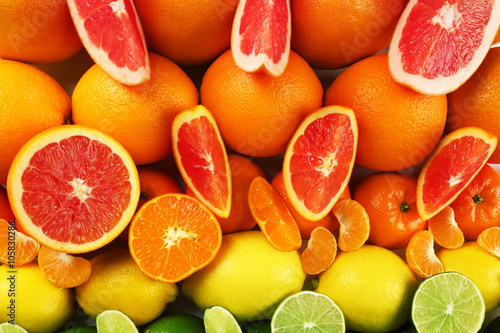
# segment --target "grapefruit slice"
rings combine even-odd
[[[218,217],[227,218],[230,212],[232,199],[232,189],[231,172],[226,149],[215,120],[206,107],[199,105],[183,111],[175,117],[172,126],[172,140],[174,157],[180,173],[186,184],[200,201],[210,208]]]
[[[38,263],[41,270],[47,280],[58,287],[63,288],[71,288],[79,286],[88,280],[91,274],[91,266],[90,261],[82,257],[76,257],[65,253],[52,250],[43,246],[40,249],[38,256]]]
[[[136,10],[132,0],[67,0],[72,19],[82,43],[89,54],[100,67],[118,82],[129,85],[137,85],[150,79],[150,63],[144,33]]]
[[[78,125],[61,125],[47,130],[35,136],[23,146],[16,156],[8,175],[8,193],[17,222],[27,234],[46,247],[60,252],[71,253],[80,253],[92,251],[112,241],[125,228],[132,218],[139,200],[140,188],[136,166],[127,151],[114,139],[95,129]]]
[[[231,48],[233,56],[238,67],[247,72],[255,72],[263,67],[271,76],[276,77],[280,76],[284,71],[287,65],[290,51],[291,35],[291,21],[290,0],[276,0],[272,1],[264,0],[241,0],[238,5],[232,27],[231,42]]]
[[[413,235],[406,249],[406,261],[414,273],[423,278],[429,277],[438,273],[444,272],[444,266],[436,255],[434,248],[434,239],[432,233],[428,230],[421,230]]]
[[[419,174],[417,182],[417,210],[422,219],[428,220],[437,214],[452,202],[466,187],[474,178],[485,164],[496,148],[498,139],[485,130],[475,127],[465,127],[454,131],[445,136],[438,144],[433,152],[427,158]]]
[[[490,0],[456,0],[452,1],[444,0],[433,1],[425,0],[410,0],[399,20],[389,47],[388,55],[390,72],[396,81],[419,92],[430,95],[442,95],[455,90],[465,82],[476,70],[483,60],[493,42],[500,23],[500,1]]]
[[[30,237],[17,230],[14,222],[8,222],[5,220],[0,218],[0,262],[12,268],[18,267],[33,261],[39,252],[40,248],[40,244]]]
[[[358,138],[358,130],[354,112],[349,108],[338,106],[327,106],[307,116],[301,123],[291,139],[285,152],[283,164],[283,178],[286,192],[290,201],[296,210],[304,217],[312,221],[317,221],[325,217],[336,203],[347,186],[353,169]]]

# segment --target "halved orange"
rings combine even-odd
[[[280,195],[271,185],[267,180],[259,176],[253,179],[250,185],[248,196],[250,211],[266,238],[272,246],[281,251],[290,251],[297,250],[302,245],[302,241],[299,229],[294,219]]]
[[[145,203],[138,211],[131,222],[129,233],[129,247],[131,255],[141,271],[147,276],[156,280],[171,283],[175,283],[180,281],[209,264],[213,260],[221,245],[222,239],[222,234],[220,226],[214,214],[196,198],[184,194],[171,193],[158,196]]]
[[[452,202],[460,194],[479,172],[497,147],[497,138],[481,128],[475,127],[464,127],[447,134],[438,144],[433,152],[427,158],[419,174],[417,184],[417,209],[422,219],[429,220]]]
[[[351,199],[342,199],[334,205],[332,212],[338,220],[340,224],[339,233],[339,248],[343,251],[352,251],[356,250],[366,243],[369,237],[370,231],[370,226],[369,217],[363,206],[356,201]]]
[[[414,273],[423,278],[426,278],[438,273],[444,272],[444,267],[443,265],[436,255],[434,249],[434,239],[432,233],[428,230],[421,230],[414,234],[409,243],[406,249],[406,259],[407,263]]]
[[[140,189],[136,166],[128,152],[113,138],[95,129],[77,125],[62,125],[47,130],[35,136],[23,146],[13,161],[8,177],[8,194],[16,220],[27,234],[43,245],[57,251],[69,253],[80,253],[92,251],[105,245],[117,237],[130,221],[135,211],[139,199]]]
[[[477,244],[484,250],[493,255],[500,258],[500,227],[492,227],[486,229],[482,232],[480,234],[477,240]]]
[[[433,217],[428,221],[428,229],[432,234],[436,243],[445,248],[451,249],[455,249],[461,247],[465,241],[464,234],[456,222],[455,217],[454,211],[449,205]]]
[[[215,120],[207,108],[202,105],[198,105],[181,112],[174,118],[172,126],[172,137],[173,151],[176,163],[183,179],[198,199],[213,211],[219,217],[227,218],[230,214],[232,193],[231,172],[226,149]]]
[[[307,116],[298,127],[289,143],[284,156],[283,167],[283,175],[286,192],[294,208],[303,216],[309,220],[318,221],[327,215],[338,200],[349,182],[354,163],[358,139],[358,130],[354,112],[348,108],[340,106],[326,106]]]
[[[88,280],[91,274],[91,266],[90,261],[84,258],[75,256],[61,252],[52,250],[46,247],[42,246],[38,254],[38,263],[41,270],[45,277],[53,284],[61,288],[71,288],[79,286]]]
[[[38,253],[40,248],[40,244],[30,237],[16,230],[15,223],[14,221],[10,222],[0,218],[0,262],[12,268],[18,267],[28,263],[34,260]]]
[[[301,259],[303,270],[310,275],[316,275],[328,269],[334,261],[337,253],[337,242],[335,236],[326,228],[322,226],[317,226],[311,233],[310,239],[308,240],[306,249],[302,252]]]

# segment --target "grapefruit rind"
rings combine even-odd
[[[306,117],[301,123],[290,140],[284,155],[283,166],[283,177],[285,189],[291,204],[300,215],[311,221],[318,221],[324,218],[332,209],[346,188],[350,180],[354,165],[358,140],[358,129],[354,111],[346,107],[335,105],[324,107]],[[350,120],[350,129],[353,135],[352,150],[352,155],[348,163],[348,171],[338,191],[331,197],[329,202],[322,211],[316,213],[312,211],[305,205],[304,200],[300,199],[294,188],[292,181],[291,160],[294,153],[294,147],[297,141],[305,132],[308,127],[315,121],[332,114],[339,114],[347,116]],[[329,145],[324,142],[314,142],[326,149]]]
[[[409,16],[415,5],[422,0],[410,0],[400,17],[394,32],[388,51],[389,68],[392,76],[395,81],[412,89],[418,92],[429,95],[444,95],[457,89],[475,72],[482,62],[493,43],[500,23],[500,1],[491,1],[492,5],[491,17],[484,31],[485,32],[481,43],[474,52],[473,57],[466,66],[461,68],[451,76],[440,76],[436,78],[428,79],[419,74],[412,74],[405,71],[402,60],[402,53],[399,48],[399,44],[402,34],[404,28],[407,23]],[[464,51],[460,50],[453,50],[453,46],[447,45],[450,49],[447,53],[448,55],[457,54]],[[425,43],[428,41],[422,40],[421,43]]]
[[[20,150],[16,156],[9,171],[7,185],[9,199],[17,222],[26,233],[42,245],[50,249],[61,252],[70,253],[85,253],[100,248],[115,239],[126,227],[131,220],[135,212],[140,196],[140,187],[138,175],[136,167],[130,155],[121,144],[111,137],[95,129],[80,125],[60,125],[41,132],[28,141]],[[112,152],[120,157],[130,176],[128,180],[131,185],[129,204],[122,214],[121,218],[108,233],[104,233],[102,237],[93,241],[81,244],[77,244],[70,242],[63,242],[50,238],[43,232],[41,228],[33,224],[22,203],[23,187],[22,179],[24,171],[29,167],[30,161],[34,154],[49,144],[63,140],[73,136],[83,136],[92,140],[96,140],[108,146]]]
[[[438,144],[432,153],[426,159],[417,179],[417,185],[416,202],[417,210],[422,219],[426,220],[430,219],[440,212],[458,197],[461,192],[468,186],[486,163],[495,150],[498,142],[497,138],[485,130],[477,127],[464,127],[456,130],[445,136]],[[465,137],[472,137],[480,140],[486,144],[489,148],[486,155],[482,161],[478,161],[480,165],[470,178],[465,182],[461,188],[457,189],[453,195],[445,202],[442,203],[438,208],[431,210],[428,206],[425,201],[429,202],[428,194],[424,190],[424,184],[428,181],[426,178],[428,171],[430,174],[429,168],[435,168],[432,164],[433,160],[440,154],[443,149],[451,144],[453,140],[458,140]],[[454,157],[454,161],[463,162],[467,162],[460,159],[460,155],[467,154],[469,152],[457,151]],[[464,165],[452,165],[455,172],[464,170]],[[441,182],[448,182],[448,179]],[[440,199],[435,197],[435,200]],[[430,203],[434,203],[432,200]]]

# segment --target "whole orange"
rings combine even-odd
[[[353,192],[353,198],[364,207],[369,217],[370,223],[370,235],[368,240],[370,243],[390,249],[400,249],[407,246],[412,236],[417,232],[427,227],[427,221],[422,220],[419,215],[416,208],[416,192],[417,180],[415,177],[397,173],[375,173],[365,177],[356,187]]]
[[[214,59],[230,47],[231,32],[232,24],[238,0],[139,0],[134,2],[141,21],[148,46],[150,50],[160,54],[179,64],[186,65],[202,64]]]
[[[356,157],[356,164],[370,169],[382,171],[395,171],[411,167],[423,160],[433,149],[442,136],[446,121],[447,113],[447,103],[446,96],[430,96],[418,93],[395,82],[391,77],[388,66],[387,54],[379,54],[364,59],[350,66],[337,77],[326,91],[325,100],[326,105],[342,105],[354,109],[358,125],[359,135]]]
[[[449,110],[447,125],[447,131],[452,131],[459,128],[469,126],[474,126],[482,128],[490,132],[498,138],[500,138],[500,112],[498,107],[500,102],[500,82],[498,79],[500,76],[500,48],[492,48],[478,69],[463,85],[453,92],[448,94]],[[495,151],[488,161],[489,163],[500,164],[500,149],[498,146]]]
[[[92,66],[81,78],[75,87],[72,97],[72,116],[75,124],[85,125],[98,129],[119,141],[131,155],[137,165],[153,163],[162,159],[171,153],[171,135],[170,131],[173,119],[181,111],[187,108],[198,104],[199,96],[195,86],[183,70],[171,61],[157,54],[150,53],[151,77],[148,82],[134,86],[129,86],[121,84],[114,80],[97,65]]]
[[[321,83],[313,70],[298,54],[291,52],[286,70],[281,76],[274,78],[264,72],[248,73],[238,68],[234,61],[231,51],[227,50],[208,69],[203,78],[200,91],[201,95],[201,101],[215,117],[224,141],[231,149],[242,154],[260,157],[272,156],[284,152],[287,144],[296,128],[306,115],[319,109],[322,104],[323,89]]]
[[[66,59],[76,54],[83,47],[72,21],[66,0],[32,0],[28,1],[4,0],[0,2],[0,58],[17,60],[26,62],[41,63],[55,63]]]
[[[0,184],[6,184],[8,171],[15,156],[21,147],[30,139],[37,134],[49,128],[63,124],[70,113],[70,99],[68,95],[58,82],[46,73],[32,66],[21,62],[8,60],[0,60]]]
[[[396,24],[408,0],[367,0],[345,1],[323,0],[292,0],[291,4],[292,22],[292,38],[291,43],[292,49],[301,55],[314,67],[329,69],[333,69],[345,67],[361,59],[379,52],[389,45]]]

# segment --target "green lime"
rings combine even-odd
[[[271,324],[272,332],[294,333],[295,332],[328,332],[332,333],[341,332],[345,332],[345,321],[343,313],[330,297],[321,293],[310,291],[301,291],[288,297],[281,303],[272,316]]]
[[[489,322],[489,323],[484,331],[484,333],[496,333],[500,332],[500,316],[498,316]]]
[[[214,307],[207,308],[204,313],[204,325],[207,333],[242,333],[241,328],[233,315],[226,309],[220,306],[212,306]]]
[[[419,286],[413,298],[411,316],[414,324],[418,332],[423,333],[432,332],[449,333],[471,333],[478,332],[481,328],[485,315],[485,305],[484,300],[478,288],[472,280],[461,274],[456,272],[444,272],[432,276],[422,281]]]
[[[133,321],[127,316],[123,313],[119,311],[115,310],[106,310],[97,315],[96,319],[96,323],[97,329],[99,333],[138,333],[138,330]]]
[[[5,322],[0,324],[0,332],[3,333],[28,333],[28,331],[24,329],[24,328],[20,326],[15,324],[11,324],[7,322]]]
[[[79,326],[77,327],[71,328],[63,332],[64,333],[97,333],[97,327],[95,326]]]
[[[242,328],[243,333],[271,333],[271,321],[267,319],[264,319],[260,321],[249,322],[245,323],[245,324]]]
[[[205,333],[203,319],[194,315],[188,314],[178,313],[180,314],[171,314],[161,317],[148,325],[143,333],[173,333],[177,332],[190,333]]]

